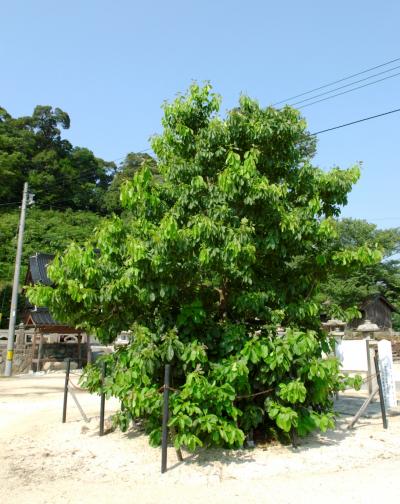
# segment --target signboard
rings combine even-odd
[[[381,340],[378,344],[379,367],[380,369],[382,386],[385,404],[386,408],[393,408],[397,406],[395,382],[393,370],[393,362],[391,341],[385,340]]]
[[[368,366],[366,350],[366,344],[365,340],[344,340],[336,342],[336,356],[340,360],[342,371],[367,372],[368,370]]]

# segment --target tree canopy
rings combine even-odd
[[[146,164],[154,175],[158,174],[157,164],[154,158],[145,153],[136,153],[132,152],[127,154],[123,161],[116,171],[104,198],[104,206],[108,214],[114,212],[118,214],[121,213],[120,192],[122,186],[124,182],[132,179],[137,171],[145,164]]]
[[[31,192],[35,194],[36,205],[43,208],[53,207],[65,209],[103,211],[103,197],[112,179],[115,169],[115,165],[98,158],[87,148],[75,147],[67,140],[61,138],[61,129],[69,129],[70,119],[67,113],[58,108],[47,106],[36,106],[31,117],[12,118],[4,108],[0,108],[0,198],[3,203],[13,202],[21,198],[23,182],[28,181]]]
[[[81,243],[89,237],[93,228],[99,221],[99,214],[121,213],[118,189],[122,181],[131,176],[145,160],[155,170],[155,161],[148,155],[130,153],[118,169],[113,162],[107,162],[97,157],[87,148],[74,146],[62,136],[64,130],[70,129],[70,116],[59,108],[38,105],[30,116],[14,118],[4,109],[0,107],[0,193],[1,207],[0,236],[1,240],[0,259],[0,310],[3,314],[2,325],[6,323],[10,296],[9,292],[13,277],[17,228],[19,213],[15,210],[21,200],[23,183],[28,182],[29,192],[34,194],[34,206],[28,209],[24,241],[24,252],[22,263],[24,273],[29,255],[38,252],[54,253],[63,250],[71,240]]]
[[[359,306],[369,295],[379,293],[383,295],[394,305],[400,308],[399,300],[400,290],[400,263],[398,256],[400,249],[400,228],[378,229],[376,225],[369,223],[364,220],[346,218],[336,223],[336,238],[333,238],[332,247],[339,246],[351,251],[365,245],[378,248],[382,254],[382,260],[373,264],[363,266],[344,271],[339,270],[332,272],[322,284],[319,298],[322,302],[327,300],[330,304],[344,309],[353,306]],[[399,317],[395,317],[395,329],[400,328]]]
[[[146,164],[121,189],[121,202],[127,216],[107,219],[83,248],[73,244],[48,269],[56,288],[38,286],[28,292],[36,304],[48,306],[56,318],[93,332],[104,342],[112,341],[119,330],[133,329],[134,340],[111,356],[106,393],[119,397],[124,408],[116,418],[124,429],[132,418],[143,417],[153,444],[160,440],[161,399],[158,393],[166,361],[174,367],[170,425],[176,427],[176,446],[184,445],[192,449],[201,444],[240,446],[251,430],[306,433],[316,428],[326,429],[333,421],[331,394],[345,385],[335,358],[322,359],[322,351],[329,351],[329,342],[319,328],[319,304],[315,301],[320,285],[330,273],[361,264],[372,264],[380,259],[379,251],[367,245],[349,250],[334,246],[335,220],[359,174],[358,167],[324,171],[310,164],[316,144],[299,112],[291,108],[264,108],[246,96],[224,117],[219,115],[220,98],[208,86],[191,85],[189,92],[164,105],[163,133],[152,140],[161,177],[154,176]],[[99,390],[99,374],[93,366],[86,375],[86,385],[92,390]],[[277,333],[277,324],[287,327],[285,336]]]
[[[100,217],[92,212],[65,210],[67,211],[51,210],[45,210],[33,207],[27,211],[21,273],[21,281],[23,285],[28,265],[28,258],[38,252],[53,254],[61,252],[72,242],[83,244],[100,222]],[[19,210],[0,212],[0,297],[1,327],[5,327],[8,321],[11,293],[11,284],[13,278],[19,216]]]

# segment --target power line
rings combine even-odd
[[[10,202],[8,203],[1,203],[0,206],[16,205],[20,205],[22,203],[20,202]]]
[[[55,179],[48,183],[44,182],[42,186],[45,189],[53,188],[53,187],[61,185],[65,182],[69,183],[80,182],[87,182],[96,183],[102,179],[109,177],[113,175],[112,170],[109,176],[107,173],[97,174],[95,168],[87,168],[82,170],[77,174],[67,175],[69,174],[63,174],[53,173],[54,178]],[[0,206],[5,206],[17,204],[20,205],[21,201],[18,202],[0,203]],[[138,154],[147,152],[153,150],[150,148],[139,151],[132,152],[135,154]],[[127,157],[128,154],[115,159],[108,162],[114,162]],[[36,185],[34,180],[32,178],[30,183]],[[42,172],[38,172],[39,176]]]
[[[298,94],[277,102],[273,103],[272,106],[275,106],[289,101],[297,98],[331,86],[336,84],[369,72],[395,62],[400,61],[400,58],[397,58],[381,64],[364,70],[359,72],[337,80],[321,86],[305,92]]]
[[[400,75],[400,72],[397,73],[392,75],[363,85],[352,89],[335,94],[307,104],[303,105],[297,108],[300,109],[305,108],[314,104],[328,100],[344,94],[350,93],[351,92],[380,82],[386,80],[390,79],[399,75]]]
[[[66,180],[69,182],[93,182],[93,178],[101,178],[93,174],[92,168],[87,170],[82,170],[78,176],[73,177],[69,177],[65,175],[62,177],[58,177],[53,183],[49,184],[44,184],[43,187],[45,189],[49,189],[58,185],[60,185],[61,181]],[[371,116],[364,118],[359,119],[354,121],[329,128],[312,133],[311,136],[316,136],[320,134],[342,128],[359,123],[363,122],[395,113],[400,112],[400,108]],[[0,203],[0,206],[4,206],[19,205],[21,202],[11,202],[7,203]],[[90,179],[85,175],[92,175]],[[118,160],[126,157],[125,155]],[[141,153],[145,150],[136,153]]]
[[[342,124],[337,126],[322,130],[316,132],[311,134],[313,136],[319,135],[319,134],[327,132],[345,127],[362,122],[364,122],[373,119],[391,114],[398,112],[400,112],[400,108],[389,111],[371,116],[353,121],[348,123]]]
[[[55,180],[48,184],[43,185],[44,188],[48,188],[53,187],[60,184],[60,182],[83,182],[88,181],[86,182],[96,183],[97,180],[101,180],[103,177],[107,177],[111,175],[105,174],[100,174],[95,173],[93,168],[86,168],[88,169],[81,170],[78,175],[70,176],[65,174],[60,176],[55,174]],[[144,150],[132,152],[134,154],[139,154],[147,152],[153,150],[150,148]],[[129,153],[126,155],[108,162],[114,162],[127,157]]]
[[[292,106],[300,104],[328,94],[332,93],[338,90],[363,82],[372,78],[392,71],[396,69],[400,68],[400,65],[399,65],[382,72],[379,72],[368,77],[340,86],[329,91],[326,91],[322,93],[313,96],[309,98],[306,98],[297,102],[291,103],[288,105]],[[391,76],[387,77],[390,78]],[[375,81],[378,82],[380,81]]]
[[[132,151],[132,153],[137,154],[144,153],[148,152],[152,150],[152,148],[149,148],[138,151]],[[123,156],[120,157],[112,160],[109,162],[114,162],[118,161],[127,157],[129,153],[127,155]]]
[[[53,174],[54,180],[48,183],[44,182],[40,188],[46,190],[50,190],[57,187],[62,186],[65,184],[90,182],[90,183],[98,185],[98,182],[101,182],[103,177],[107,177],[112,175],[112,172],[110,175],[104,174],[97,174],[93,168],[87,168],[82,170],[76,175],[69,175],[65,174],[61,175],[57,174]],[[11,202],[9,203],[0,203],[0,206],[20,205],[20,202]],[[135,151],[134,154],[144,153],[151,150],[151,148],[140,151]],[[122,156],[121,158],[118,158],[113,161],[126,158],[126,156]],[[35,186],[35,182],[31,180],[31,184],[33,183]]]

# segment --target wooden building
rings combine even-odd
[[[86,356],[82,357],[82,337],[88,342],[85,334],[83,337],[80,331],[60,321],[55,320],[47,308],[33,305],[28,300],[26,306],[23,316],[23,323],[26,328],[33,328],[34,332],[32,340],[32,361],[36,366],[38,371],[45,360],[54,360],[54,358],[45,358],[44,345],[61,345],[58,349],[58,354],[63,354],[61,346],[74,344],[76,347],[76,358],[80,365],[87,360]],[[54,255],[41,253],[37,253],[30,257],[28,270],[25,281],[25,285],[31,285],[40,284],[51,286],[52,283],[47,274],[47,267],[54,258]],[[68,356],[72,352],[64,352]]]
[[[378,294],[367,297],[359,307],[361,314],[361,319],[353,319],[348,325],[349,328],[355,329],[366,320],[369,320],[377,325],[381,331],[390,331],[392,328],[392,314],[399,311],[382,295]]]
[[[38,330],[38,332],[59,334],[62,339],[62,334],[76,334],[77,330],[61,322],[54,320],[47,308],[32,305],[28,299],[23,318],[24,327],[31,327]],[[54,258],[54,255],[41,253],[37,253],[29,258],[29,263],[28,270],[25,281],[25,285],[33,285],[40,284],[48,286],[53,285],[47,274],[47,267]]]

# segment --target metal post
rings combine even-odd
[[[67,405],[68,391],[69,379],[70,369],[71,359],[67,358],[69,359],[66,359],[66,374],[65,378],[64,395],[63,408],[62,423],[66,423]]]
[[[369,397],[371,395],[373,390],[372,377],[372,368],[370,350],[370,340],[369,335],[368,335],[365,341],[366,344],[367,360],[368,374],[367,372],[368,384],[368,393]]]
[[[376,348],[374,358],[376,376],[378,384],[380,401],[381,412],[382,416],[383,428],[386,429],[388,428],[388,424],[386,415],[386,411],[383,391],[381,377],[379,368],[378,351]]]
[[[105,394],[104,390],[105,378],[106,364],[103,360],[101,370],[101,386],[102,388],[100,406],[100,430],[99,435],[102,436],[104,435],[104,426],[105,404]]]
[[[92,355],[90,343],[90,335],[88,334],[86,335],[87,353],[87,364],[93,363],[92,362]]]
[[[168,436],[168,430],[169,408],[169,396],[170,374],[170,364],[166,364],[165,367],[164,385],[163,400],[163,408],[162,431],[162,450],[161,473],[166,472],[167,468],[167,458]]]
[[[26,211],[28,188],[28,184],[24,182],[23,194],[19,227],[17,248],[15,266],[12,294],[8,335],[7,354],[5,368],[5,376],[12,376],[12,367],[14,348],[14,337],[16,317],[18,297],[19,279],[22,253]]]
[[[43,346],[43,335],[44,334],[40,333],[39,346],[38,350],[38,354],[37,363],[36,372],[39,372],[40,370],[40,362],[42,358]]]
[[[78,368],[82,367],[81,358],[81,342],[82,336],[79,334],[78,333],[77,340],[78,338],[77,345],[77,351],[78,355],[77,358]]]
[[[297,434],[294,428],[292,427],[290,431],[290,437],[292,445],[293,448],[296,449],[298,448],[298,445]]]

